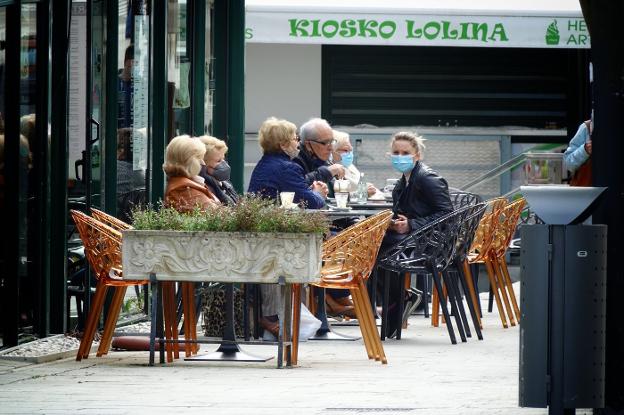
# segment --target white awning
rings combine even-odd
[[[578,0],[475,0],[470,2],[463,0],[438,0],[434,1],[398,0],[383,2],[376,0],[246,0],[246,38],[248,42],[262,43],[328,44],[430,46],[509,47],[536,48],[590,48],[590,39]]]

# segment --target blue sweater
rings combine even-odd
[[[258,194],[271,199],[277,199],[280,191],[295,192],[294,203],[304,202],[307,208],[314,209],[318,209],[324,207],[324,200],[320,194],[309,189],[305,181],[304,171],[301,166],[292,161],[284,152],[277,154],[265,154],[257,164],[252,173],[248,191],[250,193]]]
[[[576,133],[569,143],[569,145],[564,154],[564,160],[568,170],[574,172],[584,163],[589,159],[590,155],[585,150],[585,144],[590,138],[587,128],[585,123],[581,123]]]

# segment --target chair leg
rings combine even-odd
[[[389,295],[389,271],[378,268],[383,273],[382,278],[383,284],[382,307],[382,313],[381,336],[381,340],[385,340],[386,338],[388,327],[388,317]]]
[[[463,301],[465,295],[468,303],[469,301],[467,291],[463,285],[460,291],[460,283],[461,275],[457,269],[452,272],[448,272],[449,278],[456,296],[456,303],[460,313],[461,320],[463,324],[466,335],[466,337],[473,337],[470,329],[468,320]]]
[[[173,362],[174,358],[179,358],[179,351],[174,357],[174,352],[179,345],[176,343],[171,343],[173,336],[174,330],[176,318],[175,313],[175,290],[174,285],[175,283],[167,281],[161,283],[161,291],[163,311],[164,331],[165,342],[163,346],[166,352],[166,361],[169,363]]]
[[[106,317],[103,332],[96,356],[100,357],[107,354],[110,348],[111,341],[122,306],[124,298],[126,293],[127,287],[121,286],[119,287],[113,287],[114,292],[108,314]]]
[[[433,289],[432,300],[432,302],[431,323],[433,327],[439,327],[439,322],[440,318],[439,313],[440,304],[439,303],[439,296],[438,291],[434,283]]]
[[[298,359],[299,335],[300,329],[301,307],[301,284],[293,284],[292,290],[293,300],[293,323],[291,357],[291,361],[292,365],[297,365]]]
[[[424,317],[429,319],[430,315],[429,310],[429,306],[431,287],[429,283],[429,275],[427,274],[420,274],[423,278],[423,303]]]
[[[184,284],[186,285],[188,304],[187,303],[188,321],[187,326],[188,330],[185,334],[185,339],[192,341],[191,346],[191,350],[192,354],[196,354],[199,350],[199,345],[200,344],[196,343],[197,339],[196,313],[195,302],[195,282],[188,282]]]
[[[455,319],[460,336],[461,341],[466,343],[467,340],[460,306],[458,303],[458,294],[457,294],[452,280],[448,272],[446,270],[442,272],[442,277],[446,284],[447,289],[448,293],[448,300],[450,303],[451,308],[451,312]],[[451,322],[447,321],[447,325]],[[465,319],[465,312],[464,317]]]
[[[508,290],[512,304],[514,310],[516,315],[516,319],[519,323],[521,314],[516,298],[512,282],[506,262],[503,258],[499,258],[498,260],[501,269],[503,273],[503,278]]]
[[[375,354],[379,356],[379,358],[375,360],[380,360],[382,364],[387,364],[387,360],[383,346],[377,328],[372,310],[372,306],[365,286],[363,282],[359,280],[359,289],[357,295],[361,304],[362,314],[363,321],[367,328],[368,336],[375,350]],[[357,290],[352,290],[353,292]]]
[[[354,307],[354,311],[358,320],[359,325],[367,355],[369,359],[379,360],[380,358],[379,354],[376,353],[375,346],[371,342],[369,330],[366,319],[364,315],[365,310],[363,310],[364,305],[361,299],[360,294],[357,289],[352,288],[350,291],[353,302]]]
[[[476,333],[479,340],[483,340],[481,328],[481,322],[478,311],[474,301],[474,298],[471,294],[470,298],[466,298],[466,302],[472,319],[474,328]],[[464,292],[470,292],[471,287],[474,295],[474,288],[470,284],[472,280],[471,277],[465,274],[465,267],[460,266],[458,269],[458,277],[461,285],[462,285]],[[466,265],[465,261],[462,265]]]
[[[193,345],[189,342],[192,338],[190,319],[190,301],[194,301],[189,293],[189,284],[191,283],[182,282],[180,288],[182,295],[182,305],[184,337],[185,341],[184,345],[185,355],[186,357],[190,357],[193,351]]]
[[[497,284],[495,278],[494,271],[490,262],[486,260],[485,262],[484,262],[490,283],[490,287],[493,293],[494,299],[496,300],[496,304],[498,309],[499,315],[504,328],[508,328],[508,325],[499,292],[497,289]]]
[[[516,325],[514,313],[512,309],[508,294],[506,288],[503,278],[499,263],[495,257],[489,258],[491,266],[494,271],[495,278],[497,285],[497,290],[499,290],[504,303],[508,318],[512,327]]]
[[[76,359],[78,361],[88,357],[98,324],[100,315],[101,314],[108,287],[99,279],[97,285],[95,295],[91,304],[91,308],[89,311],[85,328]]]
[[[464,274],[459,278],[463,278],[463,283],[465,288],[469,293],[472,304],[471,314],[473,315],[473,319],[477,319],[474,322],[476,329],[477,325],[481,330],[483,328],[480,314],[479,313],[479,303],[474,284],[473,279],[468,262],[464,260],[462,266],[461,270],[459,268],[460,274]],[[480,329],[477,334],[480,335],[480,333]],[[479,339],[482,339],[481,335],[479,337]]]
[[[451,340],[452,344],[457,344],[457,342],[453,327],[447,307],[446,300],[444,296],[438,296],[439,300],[442,310],[442,312],[446,320],[447,329]],[[440,276],[434,266],[430,265],[429,267],[432,275],[434,284],[436,289],[438,293],[442,292],[442,284]]]

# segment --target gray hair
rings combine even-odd
[[[313,118],[300,126],[299,135],[302,141],[304,142],[308,140],[318,140],[319,138],[318,129],[325,127],[331,130],[331,127],[327,121],[323,119],[319,118]]]
[[[336,142],[333,147],[334,150],[347,143],[350,143],[350,135],[347,133],[342,131],[334,130],[333,131],[333,136],[335,141],[336,139]]]

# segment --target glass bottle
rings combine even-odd
[[[361,173],[357,189],[359,203],[366,203],[368,198],[368,187],[365,179],[364,178],[364,173]]]

